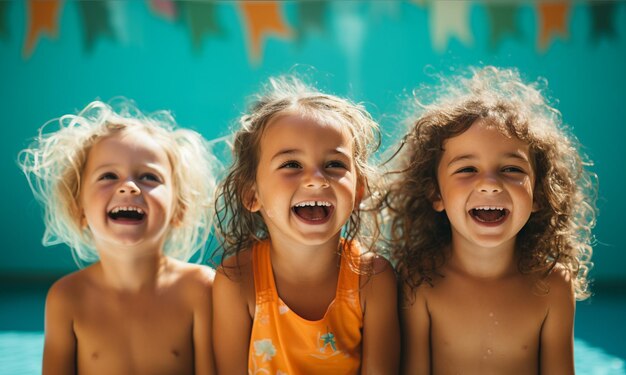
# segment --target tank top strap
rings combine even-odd
[[[338,284],[337,287],[337,298],[345,300],[353,304],[360,305],[359,297],[360,283],[360,276],[358,272],[360,265],[360,249],[358,243],[354,241],[350,241],[346,243],[346,240],[342,239],[341,246],[343,247],[342,252],[341,261]]]
[[[270,256],[270,245],[269,240],[265,240],[256,243],[253,247],[253,268],[254,280],[256,299],[256,303],[259,304],[277,300],[277,295],[273,285],[274,285],[272,268]]]

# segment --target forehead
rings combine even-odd
[[[95,142],[88,154],[87,165],[98,164],[132,163],[159,164],[166,166],[170,169],[170,159],[163,142],[159,142],[155,137],[144,130],[122,130],[101,138]]]
[[[528,157],[530,147],[528,143],[516,137],[504,133],[495,126],[492,126],[483,121],[479,120],[474,123],[464,132],[456,136],[446,139],[443,144],[444,155],[464,153],[475,155],[491,155],[519,153]]]
[[[322,148],[335,148],[340,147],[352,151],[353,140],[348,128],[340,123],[329,121],[322,122],[300,114],[286,114],[275,118],[270,121],[265,128],[261,140],[261,148],[264,152],[274,148],[281,148],[288,147],[296,149],[306,148],[307,146],[316,145]]]

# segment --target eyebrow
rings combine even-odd
[[[525,162],[530,163],[530,161],[526,155],[522,153],[518,152],[509,152],[502,155],[505,158],[511,158],[519,160]],[[463,154],[453,158],[448,164],[448,166],[449,166],[455,163],[467,160],[472,160],[478,158],[473,154]]]
[[[285,156],[295,155],[304,153],[305,152],[299,149],[285,149],[279,151],[275,154],[273,156],[269,161],[273,161],[278,158]],[[351,158],[352,156],[348,153],[341,147],[336,148],[328,150],[328,154],[337,155],[341,155],[347,158]]]

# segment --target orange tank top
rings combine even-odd
[[[253,246],[253,263],[256,304],[249,349],[248,374],[278,374],[285,375],[314,374],[356,374],[360,371],[363,317],[359,296],[359,275],[351,269],[349,256],[342,255],[335,299],[330,304],[323,318],[317,321],[306,320],[290,310],[277,294],[271,262],[269,241],[262,241]],[[358,246],[350,243],[350,254],[358,254]]]

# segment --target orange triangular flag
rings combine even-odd
[[[538,4],[538,10],[540,22],[539,39],[539,46],[541,50],[546,50],[549,45],[553,35],[561,35],[562,37],[566,37],[568,32],[567,27],[568,26],[567,21],[570,5],[568,2],[547,2]]]
[[[29,0],[28,3],[29,23],[27,35],[23,52],[24,56],[29,57],[32,53],[40,35],[45,32],[52,37],[57,37],[58,23],[61,7],[62,0]]]
[[[285,38],[290,38],[292,34],[292,30],[283,20],[277,1],[261,1],[255,2],[241,1],[239,5],[246,24],[247,29],[249,53],[253,63],[257,63],[261,60],[263,39],[266,34],[273,34]]]

